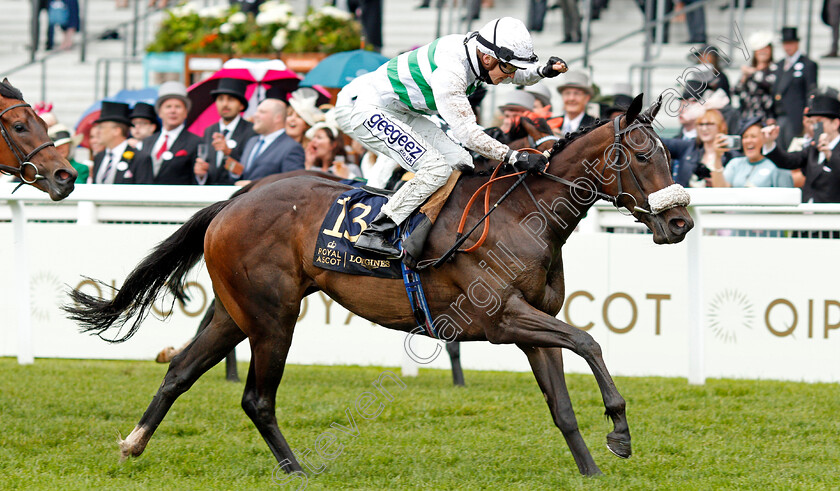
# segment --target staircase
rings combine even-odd
[[[53,103],[59,121],[73,126],[83,111],[102,95],[104,75],[99,76],[99,94],[95,94],[97,59],[130,57],[131,40],[97,40],[103,32],[133,18],[135,1],[140,1],[138,9],[141,14],[146,12],[145,0],[132,0],[130,9],[116,9],[115,0],[81,0],[83,13],[87,2],[87,29],[89,42],[85,62],[80,61],[79,45],[82,36],[76,35],[76,46],[71,51],[52,54],[46,63],[45,99]],[[384,0],[383,54],[389,57],[432,40],[436,31],[437,9],[415,9],[421,0]],[[637,34],[628,39],[590,57],[590,68],[593,81],[606,94],[611,94],[615,84],[629,82],[629,66],[642,60],[643,35]],[[4,0],[5,12],[4,27],[0,32],[0,74],[29,60],[30,0]],[[642,26],[642,15],[634,0],[611,0],[610,5],[592,25],[591,46],[596,47]],[[688,38],[685,23],[671,22],[671,44],[664,45],[655,61],[682,64],[678,67],[656,69],[652,75],[653,93],[659,93],[678,84],[676,80],[690,64],[688,60],[690,45],[682,43]],[[559,9],[547,13],[544,32],[533,34],[536,52],[544,59],[553,54],[569,60],[580,57],[584,51],[580,44],[557,44],[562,38],[562,15]],[[819,19],[820,4],[814,3],[812,18],[813,28],[812,57],[820,63],[820,84],[840,86],[840,62],[820,60],[819,55],[828,51],[830,31]],[[745,41],[754,32],[781,24],[780,5],[782,0],[756,0],[753,8],[746,10],[746,18],[738,26]],[[36,64],[8,76],[10,81],[21,89],[31,103],[42,99],[42,64]],[[494,8],[482,8],[481,17],[471,27],[476,30],[493,18],[505,15],[525,19],[527,6],[526,0],[496,0]],[[729,37],[729,13],[719,11],[716,3],[706,7],[708,41],[721,47],[727,46],[718,40],[720,36]],[[791,5],[788,24],[797,25],[804,38],[809,0],[788,0]],[[462,11],[444,10],[442,33],[465,32],[466,26],[461,20]],[[139,57],[143,54],[142,48],[152,37],[162,14],[156,12],[138,33]],[[129,64],[125,89],[143,88],[143,72],[141,64]],[[109,94],[123,88],[122,64],[112,62],[109,78]],[[726,72],[734,88],[740,75],[739,67],[745,60],[738,51]],[[505,86],[491,92],[486,101],[486,109],[492,108],[510,87]],[[324,0],[289,1],[302,14],[307,2],[320,7]],[[41,42],[38,57],[42,57],[47,13],[42,12]],[[553,89],[564,80],[560,77],[543,82]],[[560,106],[560,97],[552,90],[554,106]],[[640,87],[637,71],[632,82],[635,90]],[[781,45],[777,44],[774,57],[781,57]],[[219,0],[203,0],[200,4],[217,4]],[[581,69],[583,64],[576,61],[570,68]],[[57,45],[61,42],[62,32],[56,32]],[[124,39],[128,33],[124,30],[120,33]]]

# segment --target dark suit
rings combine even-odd
[[[230,180],[229,174],[224,167],[225,161],[224,156],[219,166],[216,161],[217,152],[213,149],[212,140],[213,133],[220,133],[220,124],[216,123],[206,129],[204,135],[203,143],[208,144],[210,151],[210,156],[208,161],[210,165],[205,184],[228,184]],[[230,157],[235,160],[240,161],[247,141],[255,134],[252,123],[240,118],[240,119],[233,131],[226,139],[236,141],[236,147],[231,150]]]
[[[197,154],[197,145],[202,142],[201,138],[191,133],[184,127],[175,141],[168,145],[168,150],[174,156],[170,159],[162,161],[158,174],[154,176],[153,159],[152,152],[157,141],[162,133],[158,132],[142,141],[142,149],[135,156],[130,166],[134,176],[134,184],[156,184],[183,185],[196,184],[194,172],[194,167]]]
[[[592,116],[585,112],[576,131],[579,131],[594,125],[597,122],[596,118]],[[564,119],[568,116],[563,116]],[[560,128],[562,131],[562,126]]]
[[[137,151],[134,147],[127,145],[122,155],[118,156],[120,158],[116,163],[116,171],[114,177],[114,184],[128,184],[133,183],[133,175],[130,171],[129,173],[130,165],[120,166],[119,163],[124,162],[129,165],[133,161],[124,155],[128,152],[132,152],[136,157]],[[102,151],[94,156],[92,174],[92,182],[96,183],[100,168],[105,156],[106,151]],[[120,167],[126,167],[123,169]]]
[[[793,64],[788,71],[784,70],[784,58],[776,63],[776,80],[773,86],[774,111],[777,116],[777,123],[780,127],[779,144],[785,147],[789,145],[791,140],[802,132],[802,119],[804,110],[807,105],[809,91],[817,87],[817,64],[803,54]]]
[[[278,137],[266,148],[261,150],[261,152],[252,163],[248,165],[249,158],[259,140],[259,136],[252,136],[245,145],[240,163],[246,167],[241,177],[244,180],[253,180],[273,174],[292,171],[304,168],[304,152],[303,147],[284,132]]]
[[[779,146],[777,141],[776,147],[766,155],[777,167],[787,169],[801,169],[806,178],[805,183],[802,188],[802,198],[804,203],[812,200],[817,203],[831,203],[840,202],[840,143],[832,150],[831,158],[826,160],[822,164],[818,164],[819,152],[816,147],[812,145],[800,151],[788,153]]]

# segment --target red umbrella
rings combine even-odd
[[[190,122],[188,129],[195,134],[202,136],[205,129],[219,120],[219,116],[214,103],[214,98],[209,94],[218,87],[220,78],[233,78],[251,82],[247,87],[245,95],[249,102],[249,109],[244,113],[247,118],[256,110],[256,106],[265,98],[266,91],[271,88],[279,89],[287,94],[296,90],[302,77],[296,73],[287,69],[285,64],[280,60],[274,60],[258,62],[237,59],[233,59],[224,63],[223,67],[207,79],[197,83],[188,88],[188,96],[193,104],[186,121]],[[323,97],[323,102],[329,101],[329,93],[321,87],[319,91]]]

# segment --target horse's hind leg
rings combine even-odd
[[[539,348],[520,346],[527,356],[533,372],[550,410],[555,424],[561,431],[568,445],[581,474],[588,475],[597,475],[602,473],[594,461],[580,433],[565,381],[561,348]]]
[[[216,312],[210,325],[205,329],[178,355],[173,359],[158,391],[137,425],[126,439],[119,442],[122,458],[130,456],[138,456],[143,452],[151,437],[176,399],[183,393],[188,390],[201,375],[214,366],[234,347],[246,337],[229,316],[221,304],[217,304]]]
[[[283,376],[287,356],[291,343],[293,330],[298,314],[296,310],[295,312],[280,313],[278,321],[279,325],[269,329],[261,330],[261,336],[250,336],[252,358],[242,400],[243,409],[253,422],[275,457],[285,471],[289,473],[302,470],[293,453],[278,426],[275,410],[277,389]]]
[[[233,382],[239,382],[238,371],[236,361],[236,353],[234,347],[227,355],[225,359],[226,373],[226,380]],[[209,325],[215,313],[215,298],[210,303],[210,304],[200,324],[196,334],[197,335]]]

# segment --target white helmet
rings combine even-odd
[[[482,53],[487,54],[521,69],[533,68],[537,67],[538,58],[534,52],[532,38],[524,23],[517,19],[510,17],[504,17],[489,22],[477,32],[476,39],[478,43],[478,48]]]

